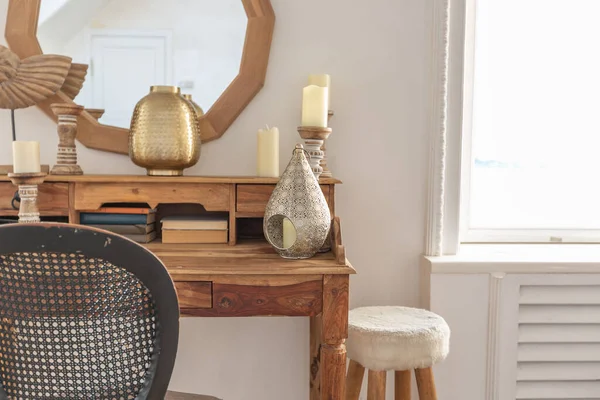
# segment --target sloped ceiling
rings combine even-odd
[[[97,12],[108,4],[112,0],[44,0],[41,7],[38,28],[38,37],[41,38],[40,43],[44,49],[44,42],[50,43],[63,44],[67,43],[70,39],[84,28],[92,19]]]

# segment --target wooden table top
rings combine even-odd
[[[103,175],[85,174],[83,175],[47,175],[44,180],[46,182],[76,182],[99,183],[199,183],[243,184],[276,184],[280,178],[273,178],[250,176],[166,176],[128,175]],[[342,183],[339,179],[333,178],[319,178],[319,184],[338,184]],[[10,181],[7,175],[0,175],[0,181]]]
[[[259,240],[246,241],[242,240],[234,246],[223,244],[163,244],[157,241],[144,245],[163,261],[172,277],[176,281],[186,281],[203,280],[209,275],[286,275],[355,274],[356,272],[347,259],[344,265],[338,264],[332,252],[318,254],[313,258],[302,260],[289,260],[281,258],[267,242]]]

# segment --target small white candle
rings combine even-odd
[[[329,89],[328,96],[328,109],[331,109],[331,80],[330,75],[326,74],[310,74],[308,78],[308,85],[315,85],[321,87],[326,87]]]
[[[265,129],[259,129],[257,136],[257,176],[262,177],[279,177],[279,131],[277,127],[269,128]]]
[[[302,119],[302,126],[327,127],[328,113],[328,88],[311,85],[303,88]]]
[[[36,141],[13,141],[13,173],[38,173],[41,171],[40,162],[40,144]]]
[[[288,218],[284,218],[283,221],[283,248],[288,249],[286,248],[290,248],[295,242],[296,240],[296,232],[295,228],[293,224]]]

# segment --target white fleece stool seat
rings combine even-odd
[[[389,370],[401,371],[426,368],[444,360],[449,352],[450,329],[443,318],[427,310],[404,307],[386,306],[382,307],[365,307],[351,310],[349,314],[349,336],[347,342],[347,353],[349,358],[359,363],[365,368],[376,371]]]
[[[359,400],[365,369],[368,369],[368,383],[367,400],[385,400],[386,388],[386,371],[394,370],[394,400],[411,400],[411,374],[414,369],[420,400],[438,400],[431,366],[445,359],[449,350],[450,329],[442,317],[426,310],[403,307],[385,306],[387,307],[365,307],[351,310],[349,314],[349,336],[347,342],[347,354],[350,360],[346,381],[346,400]]]

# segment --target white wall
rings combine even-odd
[[[351,281],[351,306],[386,304],[418,305],[419,255],[423,253],[426,203],[428,142],[426,128],[430,56],[431,3],[423,0],[382,0],[360,1],[332,0],[272,0],[277,20],[266,86],[222,138],[205,146],[200,162],[187,173],[207,175],[252,175],[255,170],[255,131],[266,123],[281,129],[282,169],[294,143],[299,141],[296,128],[300,120],[301,89],[309,73],[327,72],[333,76],[332,106],[336,114],[332,121],[333,132],[329,145],[331,170],[344,181],[337,192],[337,211],[342,219],[342,227],[349,258],[359,272]],[[173,389],[211,393],[227,400],[303,400],[308,398],[308,323],[306,319],[263,318],[259,319],[187,319],[182,322],[180,351],[172,383]],[[54,124],[34,108],[17,112],[19,138],[41,140],[43,161],[51,164],[57,140]],[[86,173],[143,173],[127,157],[88,150],[80,146],[80,163]],[[0,164],[11,163],[9,140],[9,112],[0,112],[0,130],[4,145],[0,146]],[[0,0],[0,25],[7,8],[7,0]]]

